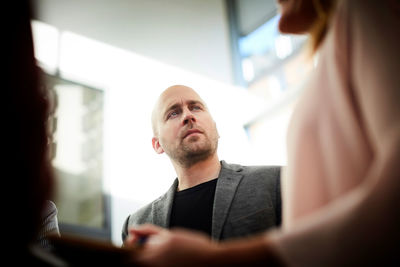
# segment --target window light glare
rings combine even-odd
[[[35,57],[43,67],[52,71],[56,70],[58,66],[58,60],[59,38],[59,32],[57,28],[48,24],[38,21],[32,19],[31,24],[33,36]]]
[[[289,36],[284,36],[280,35],[276,40],[275,42],[275,46],[276,54],[278,58],[283,59],[289,56],[293,51],[292,44],[291,40]]]
[[[253,80],[254,78],[254,67],[250,59],[248,58],[247,58],[242,61],[242,66],[244,79],[248,82]]]

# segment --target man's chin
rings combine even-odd
[[[207,154],[209,150],[210,149],[198,148],[189,148],[185,149],[186,158],[187,157],[195,157],[200,156],[204,154]]]
[[[190,142],[190,143],[199,141],[201,136],[198,134],[192,134],[190,135],[186,137],[185,137],[183,141],[186,142]]]
[[[196,152],[197,150],[201,150],[206,149],[209,145],[207,141],[203,139],[199,136],[195,135],[191,136],[189,136],[183,140],[182,145],[184,150],[188,152],[191,151]]]
[[[186,156],[189,157],[193,156],[194,157],[209,153],[210,149],[210,145],[208,143],[199,141],[193,141],[191,142],[187,142],[183,143],[183,151]]]
[[[191,166],[195,164],[204,160],[205,160],[211,156],[210,150],[196,150],[198,151],[193,151],[187,152],[185,156],[183,157],[182,158],[181,162],[182,162],[187,166]]]

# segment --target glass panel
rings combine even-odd
[[[261,80],[263,80],[263,87],[265,91],[273,91],[268,93],[285,90],[291,88],[290,83],[294,76],[297,77],[304,74],[307,71],[298,71],[304,68],[299,68],[294,72],[292,66],[299,63],[301,66],[305,61],[299,62],[298,58],[307,39],[306,35],[283,35],[279,33],[278,28],[279,15],[277,15],[270,20],[248,35],[239,39],[239,48],[242,59],[242,65],[243,75],[250,88],[260,86],[254,86],[255,82],[259,85]],[[296,82],[300,81],[296,77]]]
[[[46,85],[52,93],[54,102],[54,111],[51,116],[53,165],[56,177],[56,204],[59,211],[58,216],[60,224],[67,224],[100,229],[104,228],[106,223],[105,205],[102,180],[103,174],[103,91],[66,81],[54,76],[46,75]]]
[[[255,156],[265,161],[259,163],[286,165],[286,133],[290,117],[303,83],[313,69],[313,61],[304,48],[308,37],[305,35],[284,35],[280,33],[278,29],[279,15],[277,15],[251,33],[240,38],[239,43],[239,49],[242,62],[242,66],[243,76],[247,82],[246,86],[249,92],[265,100],[266,106],[259,116],[245,126],[249,139],[253,147]],[[266,155],[265,148],[271,152]]]

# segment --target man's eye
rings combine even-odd
[[[170,119],[168,118],[173,118],[177,116],[179,113],[176,111],[172,111],[174,112],[169,113],[167,118]]]
[[[192,110],[201,110],[201,107],[199,106],[194,106],[193,105]]]

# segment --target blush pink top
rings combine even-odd
[[[288,163],[282,174],[283,228],[267,234],[268,240],[273,243],[284,260],[291,266],[332,266],[381,264],[400,253],[400,0],[345,0],[339,1],[327,35],[319,51],[318,63],[294,111],[287,137],[288,153]]]

